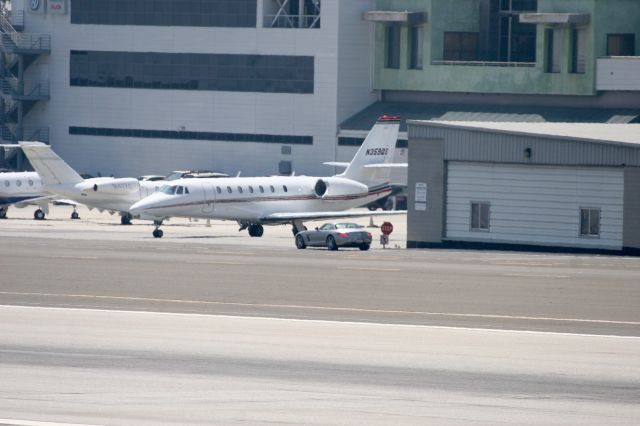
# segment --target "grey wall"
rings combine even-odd
[[[640,168],[636,167],[626,167],[624,173],[624,208],[623,219],[624,223],[623,240],[623,246],[626,248],[640,248]]]
[[[408,238],[407,247],[416,247],[417,242],[422,246],[431,244],[436,245],[441,244],[443,233],[445,181],[444,140],[440,139],[409,139],[408,172],[408,201],[407,232]],[[425,211],[415,210],[415,182],[427,182],[427,207]]]

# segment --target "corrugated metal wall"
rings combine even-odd
[[[424,125],[409,125],[409,139],[445,139],[445,160],[493,162],[549,165],[602,166],[640,166],[640,147],[618,145],[616,144],[568,140],[560,138],[539,137],[506,133],[440,127]],[[531,156],[527,158],[524,151],[527,147],[531,149]]]
[[[624,184],[623,169],[601,168],[530,166],[480,163],[448,162],[446,216],[446,239],[464,241],[501,242],[523,244],[553,245],[621,250],[622,246],[623,230],[623,208]],[[597,208],[601,210],[600,237],[580,237],[580,208]],[[470,226],[471,202],[490,202],[490,231],[471,231]]]

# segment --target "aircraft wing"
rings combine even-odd
[[[24,206],[37,204],[41,202],[47,202],[52,201],[52,199],[56,196],[54,195],[48,195],[50,196],[45,196],[26,199],[22,201],[15,203],[14,205],[19,208]]]
[[[295,220],[311,220],[334,219],[356,217],[381,216],[388,215],[406,215],[407,211],[405,210],[400,210],[396,211],[347,211],[325,212],[308,212],[286,213],[274,213],[261,218],[262,223],[286,223]]]

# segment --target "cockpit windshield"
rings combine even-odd
[[[160,192],[171,195],[175,194],[177,189],[177,186],[173,185],[166,185],[159,189]]]

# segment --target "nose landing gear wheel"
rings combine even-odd
[[[37,220],[44,220],[45,218],[45,212],[40,209],[39,209],[34,212],[34,219]]]
[[[155,229],[152,234],[156,238],[162,238],[163,236],[163,231],[160,229]]]
[[[75,210],[71,215],[71,219],[74,220],[80,219],[79,215]]]

